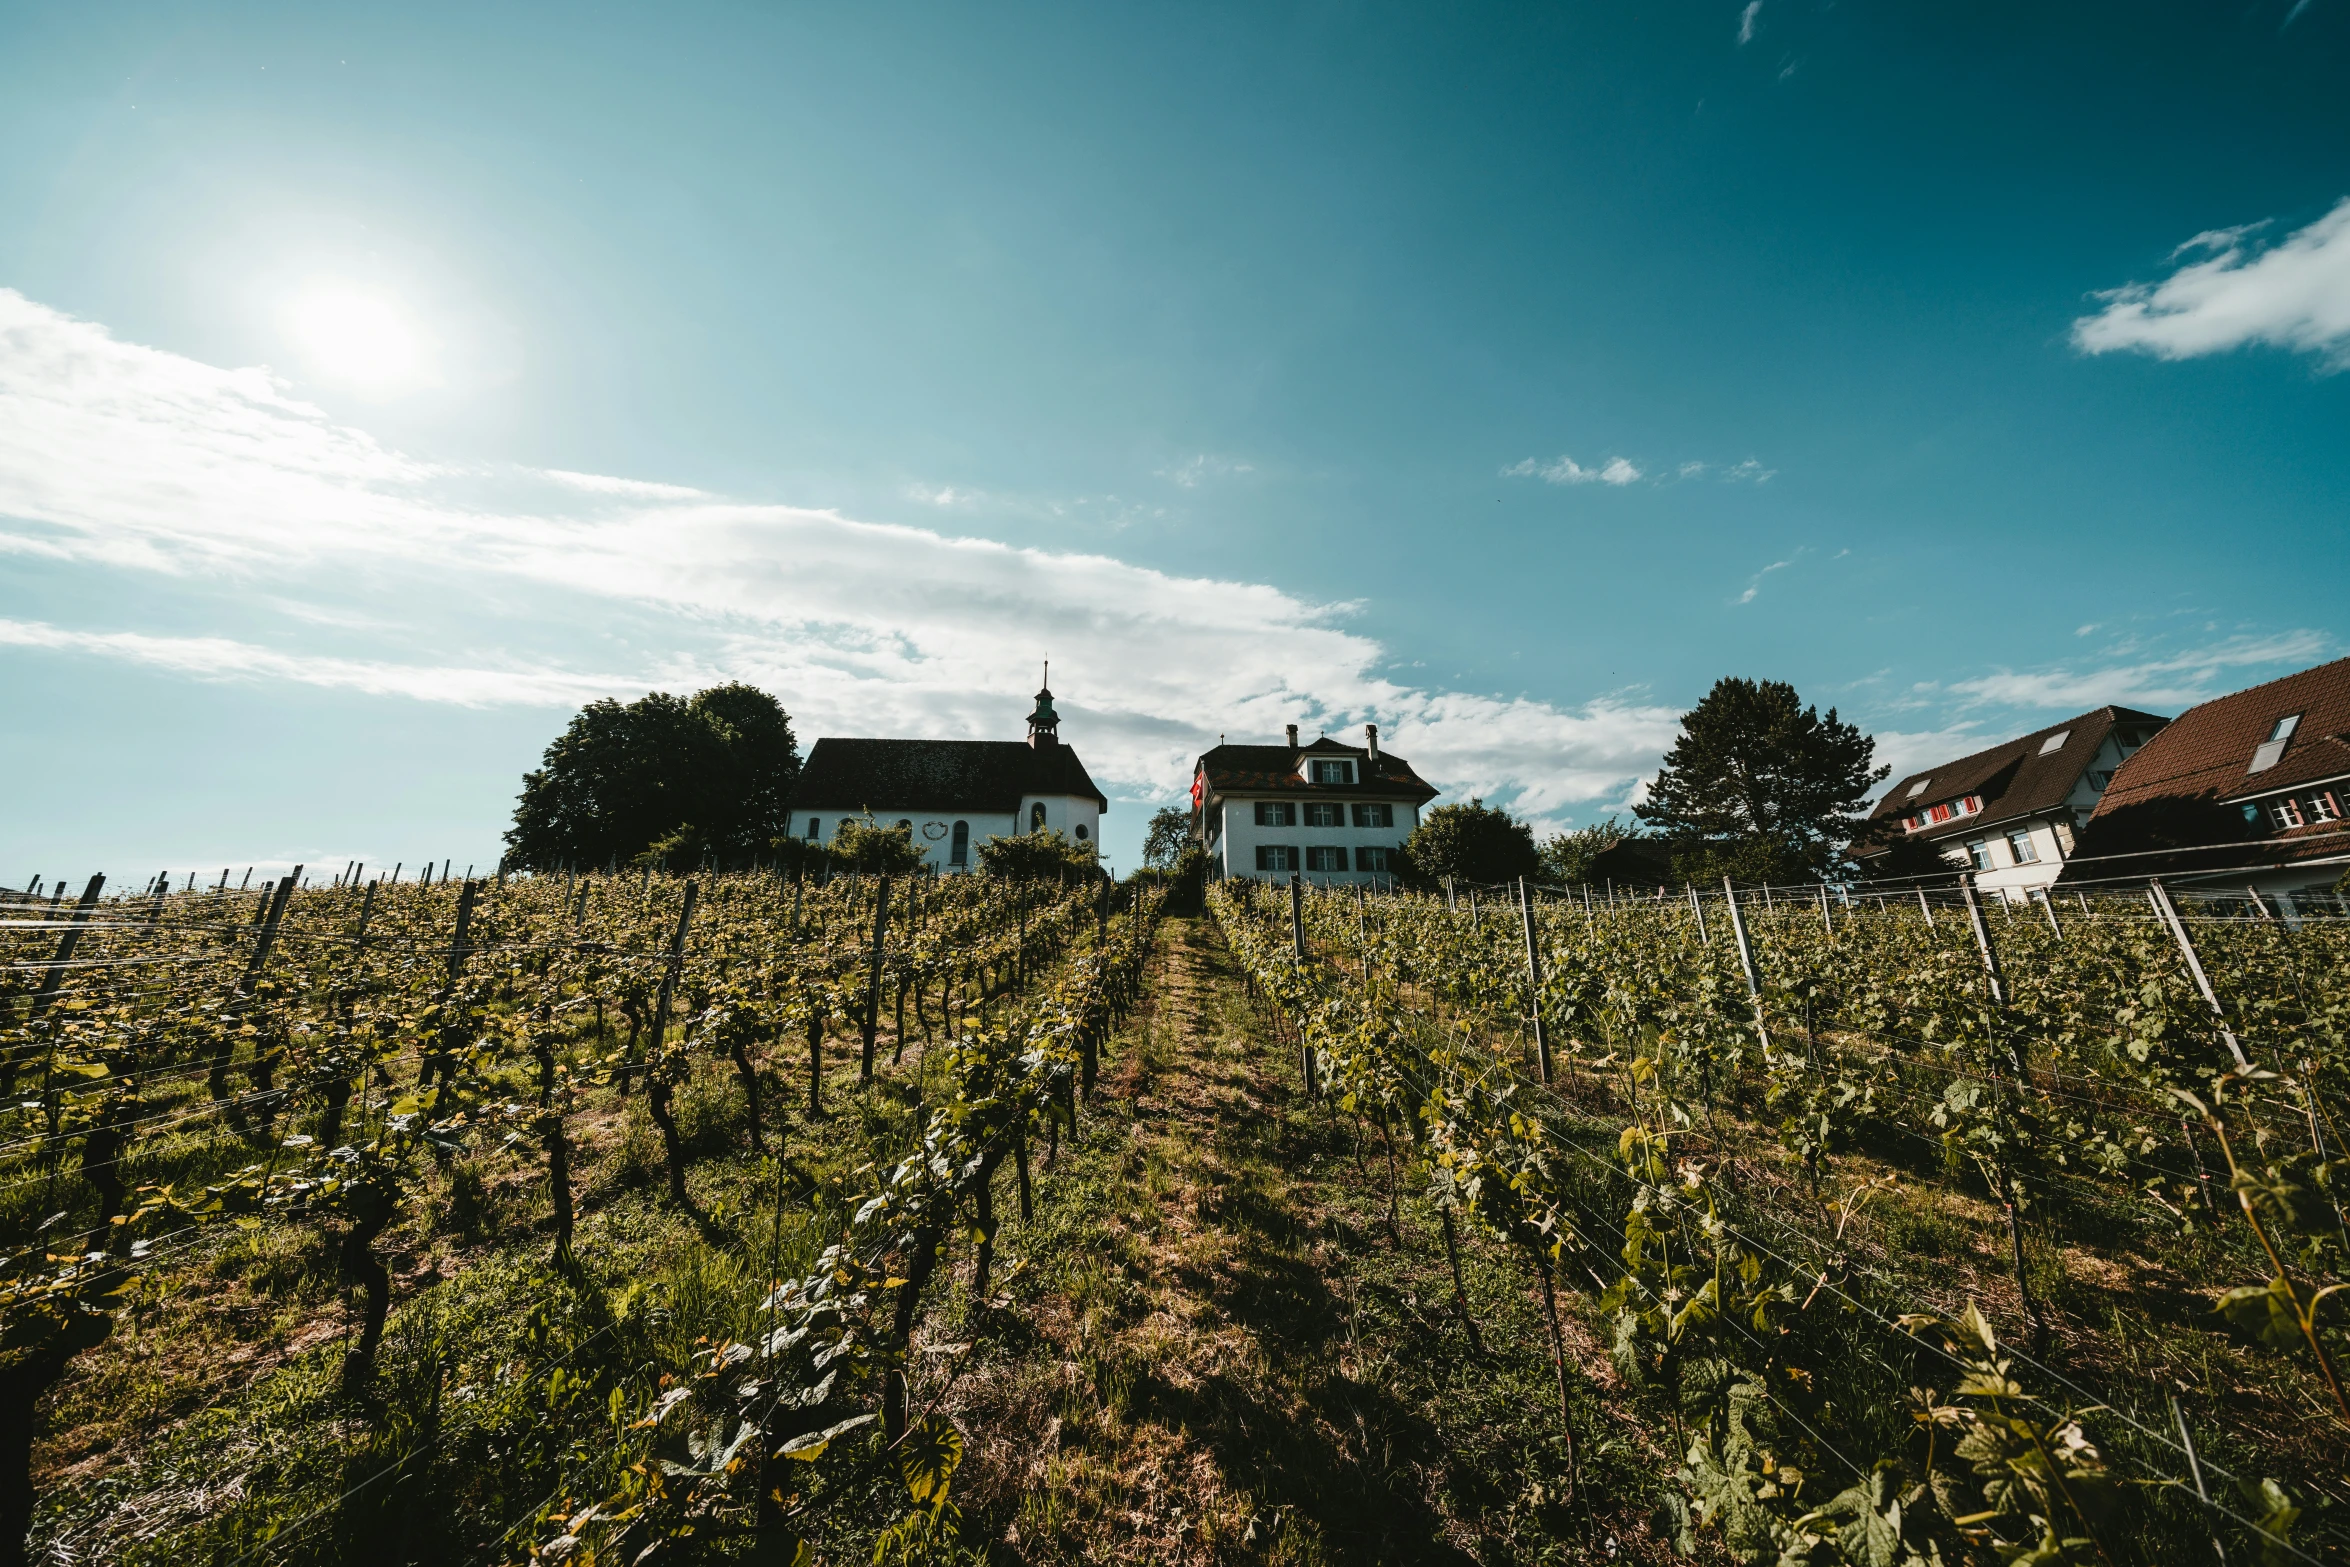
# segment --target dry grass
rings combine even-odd
[[[1557,1397],[1526,1276],[1480,1245],[1464,1260],[1490,1355],[1474,1354],[1455,1315],[1434,1219],[1407,1195],[1400,1248],[1386,1234],[1385,1162],[1375,1136],[1296,1094],[1294,1064],[1263,1033],[1211,923],[1172,922],[1145,1003],[1112,1052],[1084,1142],[1041,1180],[1036,1223],[1005,1228],[1005,1247],[1022,1268],[993,1306],[954,1301],[940,1336],[974,1345],[965,1357],[930,1357],[946,1403],[972,1437],[959,1491],[976,1541],[1000,1559],[1037,1563],[1664,1560],[1671,1552],[1645,1526],[1653,1477],[1671,1466],[1648,1424],[1614,1402],[1615,1381],[1596,1336],[1573,1324],[1578,1425],[1596,1516],[1565,1505]]]

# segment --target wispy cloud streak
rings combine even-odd
[[[1650,704],[1606,700],[1578,708],[1414,685],[1388,676],[1386,649],[1346,624],[1352,607],[1316,603],[1268,583],[1171,574],[1103,555],[1041,550],[809,508],[745,503],[684,486],[567,471],[444,466],[400,453],[330,419],[258,370],[224,370],[114,339],[102,329],[0,290],[0,547],[98,568],[227,581],[294,598],[357,567],[427,579],[498,604],[478,619],[517,645],[457,663],[399,642],[397,626],[337,628],[396,640],[363,652],[263,646],[244,622],[215,635],[171,636],[23,617],[0,624],[0,644],[118,660],[204,679],[281,680],[432,701],[560,706],[594,696],[730,676],[754,680],[784,695],[805,733],[1000,734],[1013,727],[1039,657],[1055,660],[1071,728],[1099,779],[1136,792],[1179,791],[1191,756],[1219,733],[1274,735],[1287,721],[1339,731],[1376,719],[1392,745],[1451,791],[1484,791],[1539,815],[1622,793],[1669,743],[1675,714]],[[638,670],[581,673],[553,654],[555,606],[577,595],[627,610],[660,653]],[[1639,472],[1621,458],[1598,471],[1600,483],[1630,482]]]
[[[2256,242],[2264,223],[2196,235],[2173,252],[2173,260],[2196,256],[2159,283],[2132,283],[2100,294],[2104,308],[2073,323],[2072,342],[2086,354],[2136,350],[2166,359],[2184,359],[2260,344],[2322,355],[2333,369],[2350,365],[2350,198],[2345,198],[2323,217],[2264,249]]]

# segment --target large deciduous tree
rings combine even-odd
[[[1144,849],[1145,866],[1164,868],[1173,866],[1192,839],[1193,812],[1185,807],[1171,806],[1157,809],[1148,825]]]
[[[1836,715],[1804,706],[1791,684],[1724,677],[1682,720],[1682,732],[1634,815],[1668,842],[1675,872],[1690,880],[1792,881],[1819,876],[1862,824],[1871,788],[1887,776],[1888,768],[1873,766],[1874,741]]]
[[[1470,882],[1493,883],[1538,874],[1538,856],[1530,827],[1501,809],[1486,806],[1479,797],[1465,805],[1441,805],[1427,812],[1404,846],[1406,858],[1415,874],[1432,879],[1451,877]]]
[[[772,840],[786,831],[789,801],[801,764],[789,716],[774,697],[749,685],[735,683],[707,689],[688,699],[657,691],[627,705],[609,699],[587,705],[547,749],[540,769],[527,773],[507,839],[510,863],[523,868],[600,865],[656,852],[689,867],[709,858],[732,864],[766,852]]]

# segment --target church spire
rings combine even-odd
[[[1060,719],[1053,706],[1052,694],[1049,688],[1049,660],[1044,665],[1044,684],[1036,694],[1036,706],[1028,718],[1028,742],[1032,747],[1041,748],[1057,745],[1057,727]]]

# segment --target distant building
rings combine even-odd
[[[2183,714],[2117,772],[2090,821],[2085,853],[2134,857],[2105,866],[2081,866],[2083,881],[2109,874],[2161,874],[2229,889],[2246,887],[2291,899],[2329,891],[2350,864],[2350,827],[2343,818],[2350,805],[2350,659],[2342,659],[2201,704]]]
[[[2080,835],[2126,762],[2157,738],[2168,721],[2156,715],[2110,705],[1898,780],[1872,811],[1867,828],[1850,852],[1870,875],[1899,875],[1909,866],[1929,871],[1938,864],[1975,872],[1978,887],[2018,899],[2053,883],[2078,847]]]
[[[1025,741],[967,741],[820,737],[812,747],[795,791],[790,820],[794,837],[829,843],[845,820],[871,814],[880,825],[909,827],[916,845],[926,850],[925,867],[952,874],[976,868],[977,846],[991,838],[1051,828],[1080,843],[1098,843],[1099,821],[1108,804],[1074,751],[1058,741],[1059,718],[1048,686],[1037,693]]]
[[[1420,808],[1438,795],[1403,759],[1379,749],[1376,725],[1365,725],[1366,745],[1356,748],[1325,737],[1302,747],[1293,724],[1283,745],[1219,745],[1198,757],[1192,788],[1195,832],[1218,875],[1285,878],[1296,872],[1317,883],[1379,881],[1397,870],[1397,851],[1418,823]]]

